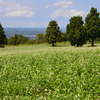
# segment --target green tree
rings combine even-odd
[[[76,44],[77,47],[82,46],[85,42],[86,44],[86,40],[85,36],[86,38],[85,30],[83,24],[82,17],[80,16],[73,16],[75,17],[71,17],[70,22],[70,24],[67,24],[66,28],[66,32],[67,38],[70,42],[72,46],[75,46]]]
[[[28,43],[29,45],[34,44],[36,44],[36,40],[32,39],[28,41]]]
[[[11,39],[8,39],[8,43],[9,45],[13,45],[24,44],[28,42],[30,40],[26,37],[23,37],[25,36],[18,34],[20,35],[14,34],[16,35],[9,38]]]
[[[37,37],[38,40],[44,40],[44,34],[42,33],[38,33],[36,37]]]
[[[62,41],[67,41],[66,33],[61,32],[63,33],[61,33]]]
[[[7,45],[7,39],[5,34],[4,29],[0,23],[0,47],[3,46],[3,48],[6,43]]]
[[[40,44],[44,42],[45,38],[44,34],[42,33],[38,33],[36,37],[36,40],[37,44]]]
[[[18,34],[20,35],[16,35],[18,36],[17,40],[17,44],[26,44],[29,40],[29,38],[22,36],[24,35]]]
[[[94,46],[94,42],[97,37],[100,37],[100,18],[99,17],[100,13],[96,11],[98,10],[97,9],[93,7],[92,7],[90,11],[90,12],[85,19],[85,28],[88,35],[88,39],[91,39],[92,41],[92,46]]]
[[[56,21],[54,20],[55,21],[50,21],[48,26],[46,30],[45,38],[50,45],[51,43],[53,47],[56,42],[60,42],[62,40],[60,27],[58,25]]]
[[[12,42],[13,42],[13,45],[17,45],[18,44],[17,41],[18,37],[16,33],[14,37],[14,38]]]

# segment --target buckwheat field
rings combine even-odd
[[[65,45],[54,47],[49,46],[51,45],[43,45],[37,46],[20,46],[10,47],[0,48],[0,100],[99,100],[100,98],[100,46],[94,47],[90,47],[86,46],[77,48],[78,47],[73,47]]]

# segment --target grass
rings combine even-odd
[[[69,45],[65,45],[61,44],[63,45],[57,45],[57,47],[50,47],[50,45],[38,45],[31,46],[33,45],[27,46],[29,45],[23,46],[18,46],[12,47],[0,48],[0,99],[7,100],[59,100],[99,100],[100,98],[100,44],[97,44],[97,47],[89,47],[89,44],[79,48],[70,46]]]

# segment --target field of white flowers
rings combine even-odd
[[[55,47],[51,47],[48,45],[43,45],[39,46],[20,46],[12,47],[0,48],[0,100],[99,100],[100,98],[100,46],[96,47],[90,47],[86,46],[77,48],[78,47],[64,46],[65,45]]]

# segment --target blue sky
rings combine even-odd
[[[100,12],[100,0],[0,0],[0,23],[1,23],[3,27],[36,27],[47,27],[50,21],[55,19],[60,27],[67,27],[65,26],[69,23],[69,19],[74,16],[78,16],[79,15],[83,17],[83,21],[84,20],[86,16],[90,11],[91,7],[97,8],[98,12]]]

